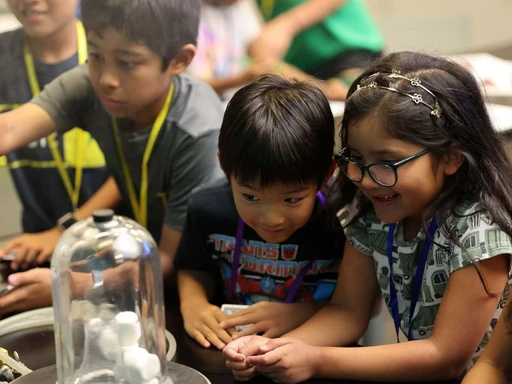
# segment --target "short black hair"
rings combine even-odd
[[[196,44],[198,32],[200,13],[200,0],[81,0],[81,6],[82,20],[87,31],[99,34],[107,28],[112,28],[122,32],[126,37],[135,42],[143,44],[163,58],[163,69],[167,68],[171,60],[175,58],[183,46],[187,44]]]
[[[254,82],[238,90],[228,104],[221,128],[219,140],[220,164],[229,179],[232,175],[241,183],[259,182],[259,186],[263,188],[278,184],[286,184],[293,185],[314,182],[320,186],[327,176],[331,168],[334,145],[334,121],[328,100],[320,89],[311,83],[294,79],[288,80],[276,75],[264,75]]]

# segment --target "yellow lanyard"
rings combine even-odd
[[[174,88],[174,84],[172,84],[169,91],[167,98],[163,107],[155,121],[151,130],[142,159],[140,195],[138,200],[136,195],[135,188],[123,151],[119,135],[117,120],[112,117],[112,122],[115,141],[119,159],[121,163],[123,175],[126,183],[130,202],[136,221],[143,226],[147,228],[147,213],[148,191],[148,164],[154,145],[163,125],[169,110],[173,96]]]
[[[265,20],[269,20],[271,17],[274,10],[275,2],[275,0],[260,0],[261,2],[260,8],[262,13]]]
[[[53,136],[47,136],[48,145],[56,164],[56,167],[64,184],[73,206],[73,210],[77,209],[78,203],[83,171],[83,156],[85,141],[85,135],[79,134],[76,140],[76,160],[74,188],[71,183],[70,177],[64,165],[64,162],[57,143]],[[24,59],[30,87],[33,97],[37,96],[40,92],[40,88],[36,73],[33,56],[27,44],[24,44]],[[87,58],[87,43],[85,30],[81,22],[76,21],[78,61],[81,64],[85,63]]]

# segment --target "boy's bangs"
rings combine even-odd
[[[317,166],[326,168],[313,159],[298,148],[292,145],[287,145],[281,140],[273,145],[265,140],[253,140],[240,150],[229,155],[232,166],[232,174],[240,183],[247,184],[251,184],[257,181],[260,188],[264,188],[276,185],[302,185],[313,182],[318,184],[322,181],[317,179],[319,172]]]

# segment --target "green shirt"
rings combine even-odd
[[[380,51],[383,47],[383,39],[363,2],[359,0],[349,0],[327,18],[296,35],[285,57],[285,61],[307,72],[314,70],[321,65],[347,51],[354,50]],[[298,5],[310,0],[274,0],[270,15],[263,14],[264,18],[268,21]],[[261,10],[262,1],[258,0],[258,4]]]
[[[477,260],[488,259],[499,255],[512,253],[512,245],[510,237],[493,222],[487,211],[478,212],[483,207],[478,203],[469,203],[458,206],[457,210],[462,217],[450,217],[450,227],[454,229],[464,248],[459,247],[450,240],[438,229],[434,236],[434,242],[429,251],[420,293],[411,324],[409,317],[413,281],[416,271],[418,260],[426,235],[422,229],[415,238],[409,241],[404,241],[402,223],[398,223],[394,234],[393,253],[393,280],[397,294],[401,330],[407,335],[412,325],[412,339],[425,339],[431,336],[435,319],[451,274]],[[391,314],[390,299],[390,277],[387,253],[388,225],[380,221],[372,208],[367,213],[345,228],[347,239],[359,251],[373,258],[380,289]],[[480,343],[464,373],[474,364],[486,345],[507,300],[510,287],[512,271],[509,266],[509,278],[505,289],[491,321]],[[357,213],[357,199],[343,209],[339,212],[340,223],[345,227]]]

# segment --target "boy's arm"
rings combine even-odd
[[[16,258],[11,264],[12,270],[17,270],[21,264],[24,270],[34,264],[39,265],[45,262],[51,257],[57,242],[62,234],[62,230],[57,226],[49,230],[43,232],[31,234],[27,233],[11,240],[0,250],[0,257],[12,251],[16,254]],[[121,200],[121,196],[115,181],[111,176],[93,196],[78,209],[74,213],[75,219],[79,221],[91,216],[95,210],[107,208],[114,208]]]
[[[122,197],[120,191],[114,178],[110,177],[96,192],[96,193],[79,208],[74,212],[75,219],[79,221],[87,218],[91,216],[93,212],[99,209],[114,208],[122,201]]]
[[[30,102],[0,116],[0,155],[6,154],[15,149],[25,146],[33,141],[49,135],[58,130],[64,132],[74,127],[88,128],[82,124],[89,112],[88,107],[93,104],[88,103],[94,94],[89,78],[87,68],[82,65],[62,74],[45,87],[39,95]]]
[[[162,272],[164,277],[164,279],[168,280],[167,283],[171,283],[171,285],[174,285],[174,281],[176,278],[174,267],[174,261],[177,249],[180,242],[182,236],[182,232],[172,228],[166,225],[163,225],[159,248],[161,259]]]
[[[188,206],[186,222],[181,240],[174,263],[177,273],[178,290],[180,299],[180,307],[186,332],[201,345],[206,348],[213,344],[216,348],[221,349],[231,340],[230,334],[218,325],[226,317],[219,307],[210,303],[215,294],[215,285],[211,272],[214,267],[211,254],[208,250],[207,243],[208,239],[207,235],[208,231],[204,226],[211,224],[199,205],[203,204],[192,197]]]
[[[289,303],[262,301],[252,305],[229,316],[227,320],[223,321],[220,326],[225,329],[229,329],[244,325],[249,325],[236,334],[237,338],[249,335],[260,334],[266,337],[279,337],[301,325],[317,312],[321,308],[327,304],[327,301],[315,302]]]
[[[57,125],[50,115],[41,107],[32,103],[27,103],[11,111],[0,114],[0,155],[4,155],[14,150],[27,145],[36,140],[49,135],[57,130]]]

